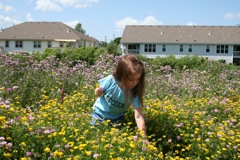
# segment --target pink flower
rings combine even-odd
[[[11,143],[7,143],[7,146],[9,149],[12,148],[13,144]]]
[[[136,141],[138,138],[138,136],[133,136],[133,140]]]
[[[183,127],[183,123],[180,123],[176,125],[179,129],[180,128]]]
[[[18,86],[13,86],[12,90],[13,89],[14,90],[18,89]]]
[[[34,119],[34,117],[32,116],[28,116],[28,119],[31,121],[35,120]]]
[[[6,139],[4,137],[0,137],[0,140],[3,141]]]
[[[94,153],[93,158],[97,159],[100,155],[99,154],[95,154]]]
[[[32,155],[32,153],[30,152],[26,152],[26,156],[28,157],[31,157]]]
[[[65,149],[69,149],[70,147],[69,143],[68,145],[67,143],[65,146]]]

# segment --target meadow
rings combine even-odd
[[[121,130],[109,127],[107,121],[99,127],[95,128],[89,125],[92,106],[96,98],[93,91],[98,84],[97,80],[112,73],[119,57],[108,54],[101,54],[93,64],[80,60],[60,59],[56,56],[48,56],[41,58],[37,55],[33,55],[26,53],[21,53],[14,55],[0,53],[0,155],[1,159],[33,160],[37,159],[42,160],[57,159],[76,160],[95,159],[104,160],[108,159],[115,160],[149,160],[153,159],[178,160],[231,160],[240,158],[240,67],[196,57],[186,57],[178,60],[173,57],[150,59],[139,56],[146,66],[146,89],[143,110],[146,119],[148,136],[145,137],[137,130],[133,115],[133,108],[129,108],[126,117],[126,122]],[[150,143],[146,144],[146,138]]]

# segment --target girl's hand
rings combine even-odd
[[[102,96],[103,92],[103,89],[101,87],[97,87],[95,90],[95,96],[99,97]]]

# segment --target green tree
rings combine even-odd
[[[100,47],[105,47],[105,49],[108,45],[108,43],[104,41],[100,41],[99,44]]]
[[[114,43],[118,45],[120,44],[121,38],[122,37],[118,37],[114,39]]]
[[[77,23],[75,27],[75,31],[76,30],[84,34],[86,34],[86,32],[83,28],[81,23]]]

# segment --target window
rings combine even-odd
[[[5,47],[8,48],[9,46],[9,41],[5,41]]]
[[[210,45],[206,45],[206,51],[207,53],[210,52]]]
[[[60,47],[64,47],[64,42],[61,41],[60,43]]]
[[[156,52],[156,44],[145,44],[144,48],[144,52]]]
[[[34,41],[33,46],[33,48],[41,48],[41,42],[39,41]]]
[[[48,48],[51,48],[52,46],[52,45],[51,41],[48,41]]]
[[[128,47],[128,49],[133,50],[139,50],[140,47],[139,44],[129,44]]]
[[[188,52],[192,52],[192,45],[190,43],[188,50]]]
[[[228,51],[228,45],[225,45],[225,52],[227,55]]]
[[[180,44],[180,50],[178,51],[183,52],[183,44]]]
[[[162,44],[162,52],[165,52],[166,50],[166,44]]]
[[[226,53],[227,55],[228,51],[228,45],[217,45],[216,53]]]
[[[127,49],[128,49],[128,53],[133,54],[138,54],[139,53],[140,45],[141,44],[128,44]]]
[[[15,47],[18,48],[22,48],[23,46],[23,45],[22,41],[15,41]]]

